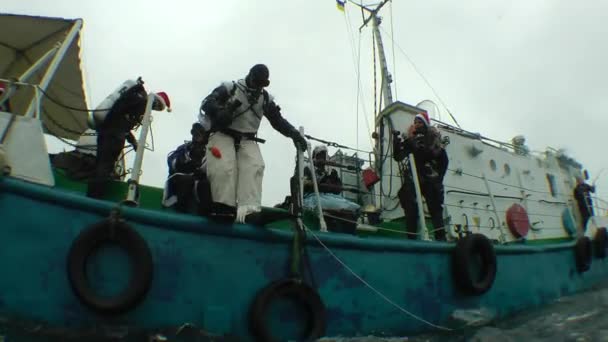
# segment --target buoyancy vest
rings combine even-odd
[[[253,89],[249,88],[246,84],[245,80],[242,79],[235,82],[225,82],[221,84],[228,90],[231,95],[229,101],[238,100],[241,104],[234,112],[232,121],[228,128],[235,131],[243,133],[257,133],[263,116],[263,109],[266,104],[273,101],[273,97],[264,90],[260,91],[259,94],[255,94]]]
[[[95,109],[95,110],[89,113],[88,122],[89,128],[96,129],[101,126],[114,105],[119,98],[130,89],[139,84],[137,80],[126,80],[117,88],[104,99]]]

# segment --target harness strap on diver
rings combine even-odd
[[[225,129],[220,130],[220,132],[229,136],[233,138],[234,142],[235,149],[238,150],[240,147],[241,140],[245,139],[253,141],[260,143],[265,143],[265,141],[267,140],[256,137],[256,133],[245,133],[234,130],[229,128],[225,128]]]
[[[237,118],[245,113],[250,110],[254,113],[258,119],[262,118],[263,114],[257,113],[253,107],[257,102],[258,96],[259,98],[259,93],[253,92],[247,90],[242,88],[244,87],[233,81],[233,87],[230,93],[231,98],[235,94],[237,87],[244,93],[246,93],[249,106],[245,109],[237,114],[233,115],[233,120]],[[263,103],[264,107],[269,101],[269,95],[266,90],[262,90],[262,94],[264,98]]]

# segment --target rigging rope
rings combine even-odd
[[[331,147],[341,148],[369,154],[373,153],[371,152],[354,148],[344,145],[318,138],[312,136],[307,134],[304,135],[307,139],[316,141]]]
[[[361,57],[360,59],[361,51],[361,44],[362,36],[359,31],[358,49],[357,47],[357,93],[356,98],[357,96],[356,105],[356,148],[359,149],[359,103],[361,95],[361,70],[360,72],[361,64]],[[370,134],[368,125],[368,135]]]
[[[379,28],[388,35],[393,42],[393,44],[397,46],[400,51],[405,57],[419,76],[420,76],[446,110],[454,122],[459,128],[461,127],[452,113],[443,100],[439,95],[435,89],[430,83],[427,78],[423,75],[421,71],[405,51],[399,44],[395,42],[395,40],[392,35],[387,32],[381,27]]]
[[[361,54],[359,49],[358,53],[355,49],[353,34],[351,26],[350,18],[346,9],[344,12],[345,23],[347,27],[347,32],[349,35],[349,41],[351,45],[351,49],[353,56],[353,62],[357,78],[357,87],[360,88],[361,87],[360,74],[358,67],[360,64]],[[374,142],[371,136],[372,133],[369,122],[368,113],[363,95],[359,91],[358,98],[358,102],[360,98],[360,100],[365,120],[365,122],[368,134],[367,135],[370,140],[370,146],[374,146]],[[359,31],[359,36],[361,40],[361,34]]]
[[[39,91],[47,98],[56,104],[67,109],[83,112],[97,112],[106,111],[110,110],[110,108],[106,109],[86,109],[75,107],[69,106],[62,103],[52,97],[44,90],[39,86],[36,86]]]
[[[43,116],[53,123],[56,127],[68,133],[76,135],[81,135],[83,132],[70,129],[64,126],[57,121],[49,114],[43,108],[42,112]],[[51,132],[49,128],[45,125],[46,128],[49,133]],[[51,135],[53,135],[52,132]]]
[[[96,134],[84,134],[80,131],[76,131],[69,128],[61,124],[52,117],[49,113],[42,109],[43,116],[48,119],[58,128],[68,133],[78,135],[80,136],[85,135],[98,135]],[[86,112],[90,111],[92,112],[101,111],[105,111],[106,109],[91,110],[87,109],[81,109],[74,107],[69,106],[62,103],[54,99],[50,96],[41,88],[38,85],[37,88],[41,91],[43,95],[56,104],[67,109]],[[152,125],[151,124],[149,128],[151,137],[151,145],[144,144],[144,148],[150,151],[154,151],[155,147],[154,140]],[[48,126],[44,125],[49,134],[57,138],[63,142],[73,147],[83,148],[82,146],[78,146],[52,133]],[[135,128],[136,129],[141,125],[140,121]]]
[[[379,110],[377,102],[377,67],[376,52],[375,35],[372,35],[372,45],[373,67],[373,76],[374,98],[374,118],[376,118],[378,114]]]
[[[392,79],[394,83],[395,100],[396,99],[398,99],[397,88],[397,83],[396,70],[397,66],[395,54],[395,39],[391,39],[392,43],[392,47],[393,67],[393,72]],[[393,2],[394,1],[390,0],[390,9],[391,31],[391,36],[394,37],[394,31],[393,10]]]
[[[396,303],[381,292],[365,280],[360,276],[351,268],[346,264],[329,249],[319,238],[312,230],[305,226],[304,227],[326,251],[342,266],[350,273],[362,283],[385,301],[403,313],[427,325],[443,331],[453,331],[453,329],[443,326],[437,325],[422,318],[405,309]]]

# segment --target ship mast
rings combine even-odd
[[[381,91],[383,103],[378,107],[383,108],[393,103],[392,91],[390,85],[392,82],[392,77],[388,70],[387,62],[379,26],[381,23],[381,19],[378,13],[383,6],[391,0],[384,0],[374,8],[355,4],[370,15],[364,19],[363,23],[359,29],[360,30],[364,27],[371,21],[375,40],[377,46],[381,72]],[[384,144],[388,142],[385,136],[384,120],[379,116],[382,111],[380,108],[377,113],[374,113],[374,132],[373,136],[375,141],[374,153],[375,157],[375,168],[377,173],[382,177],[383,173],[383,167],[382,162],[383,158]],[[383,199],[380,195],[377,199],[376,205],[382,207]],[[381,181],[378,190],[382,196],[383,191]]]
[[[381,23],[381,19],[378,15],[379,10],[391,0],[385,0],[374,9],[369,8],[365,6],[357,5],[370,14],[364,21],[361,27],[359,28],[360,30],[364,27],[371,21],[374,35],[378,51],[378,56],[380,64],[381,74],[381,90],[384,107],[388,106],[393,102],[392,91],[390,86],[392,82],[392,77],[388,69],[383,43],[379,27]]]

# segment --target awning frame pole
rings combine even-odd
[[[50,64],[38,87],[34,90],[38,92],[39,90],[46,91],[51,80],[54,76],[68,49],[77,35],[80,31],[83,25],[83,21],[77,18],[62,43]],[[26,112],[25,117],[35,117],[40,111],[40,101],[36,101],[38,94],[35,94]]]

